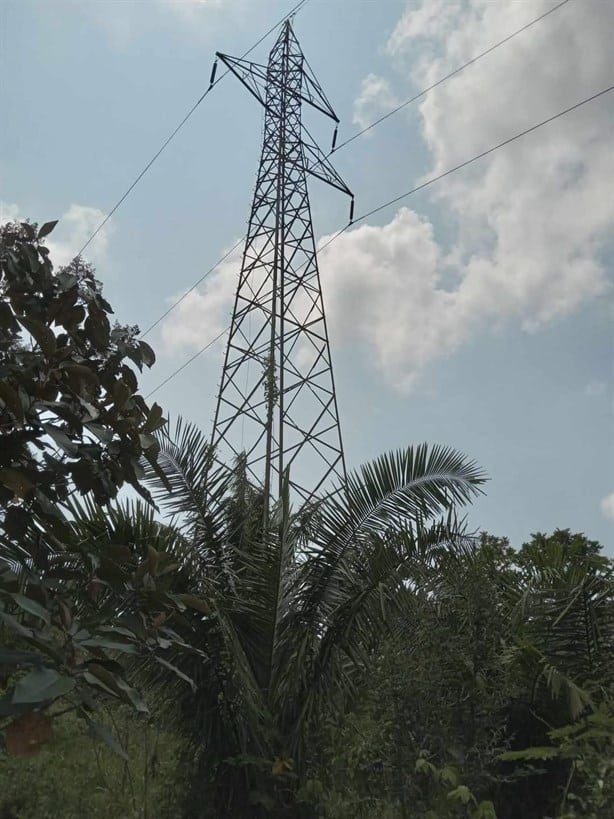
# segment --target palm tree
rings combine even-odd
[[[300,815],[297,795],[305,765],[309,731],[326,716],[342,710],[388,625],[390,612],[406,608],[412,596],[406,579],[408,566],[430,550],[449,544],[459,535],[452,511],[479,493],[485,476],[473,461],[449,448],[423,445],[380,457],[350,476],[346,489],[310,506],[291,510],[287,488],[269,512],[267,529],[263,529],[263,493],[247,481],[244,461],[231,470],[217,464],[204,436],[195,427],[178,423],[174,438],[160,436],[160,471],[149,470],[146,479],[160,507],[171,516],[165,551],[175,553],[186,568],[181,596],[187,608],[184,617],[170,624],[187,642],[195,640],[200,654],[169,653],[169,662],[196,684],[192,689],[160,665],[141,667],[141,674],[188,733],[194,770],[190,816],[243,817]]]

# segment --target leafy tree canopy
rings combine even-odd
[[[131,528],[119,531],[111,521],[103,532],[80,531],[75,523],[75,503],[80,494],[105,505],[127,483],[149,502],[151,497],[141,482],[143,460],[156,470],[159,445],[153,433],[165,424],[159,405],[148,406],[139,392],[136,373],[156,361],[150,346],[138,339],[138,328],[110,324],[111,309],[91,266],[78,257],[55,273],[44,241],[57,223],[50,221],[41,227],[25,222],[0,228],[0,665],[5,668],[0,683],[8,689],[0,702],[0,717],[19,718],[10,728],[15,746],[26,733],[34,744],[50,736],[44,711],[59,698],[67,698],[87,716],[101,694],[123,700],[142,713],[148,708],[125,678],[123,666],[117,661],[124,655],[157,654],[173,642],[173,634],[159,631],[170,614],[186,607],[168,592],[174,564],[155,548],[161,527],[147,510],[131,518]],[[103,728],[89,718],[90,728],[102,738],[108,738]],[[141,539],[145,527],[149,536],[145,545]],[[35,719],[28,715],[35,710],[43,716]]]

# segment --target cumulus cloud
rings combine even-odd
[[[382,227],[364,225],[342,235],[322,251],[320,263],[324,284],[327,315],[335,343],[348,343],[357,338],[367,343],[378,366],[396,387],[406,390],[413,385],[417,373],[435,356],[452,352],[462,340],[466,330],[461,323],[450,321],[450,314],[455,311],[455,296],[441,287],[439,272],[442,266],[442,254],[434,239],[432,225],[412,211],[403,207],[388,224]]]
[[[55,267],[60,267],[70,262],[101,223],[105,216],[104,212],[97,208],[73,203],[59,218],[57,226],[45,241],[50,251],[50,257]],[[113,231],[112,221],[110,219],[88,246],[84,254],[88,261],[98,265],[105,261],[109,238]],[[27,218],[16,204],[0,203],[0,223]],[[38,219],[39,223],[53,220],[54,216]]]
[[[383,225],[361,225],[343,234],[322,251],[320,262],[330,334],[336,344],[364,343],[373,363],[397,389],[411,390],[428,367],[477,334],[490,332],[510,323],[527,332],[536,332],[610,289],[605,260],[614,225],[614,201],[610,189],[614,173],[614,108],[604,99],[573,113],[439,183],[432,191],[445,223],[455,228],[452,239],[444,246],[433,223],[404,206]],[[571,4],[425,96],[420,108],[423,138],[432,158],[428,176],[439,173],[611,83],[609,32],[614,29],[614,4],[601,4],[598,11]],[[407,94],[434,81],[551,6],[544,0],[535,0],[528,16],[526,4],[467,0],[459,2],[425,0],[407,7],[386,48],[413,83]],[[200,347],[228,324],[241,259],[230,259],[199,289],[186,298],[162,328],[163,339],[171,346]],[[387,80],[370,74],[364,81],[355,108],[356,123],[363,124],[387,93],[396,102]]]
[[[72,204],[69,208],[61,217],[57,226],[46,242],[50,250],[52,259],[57,267],[68,263],[80,249],[99,226],[105,216],[104,212],[97,208],[82,205]],[[100,264],[106,260],[109,239],[113,231],[113,223],[109,221],[88,246],[84,253],[87,260],[95,264]]]
[[[452,247],[415,252],[414,243],[421,247],[429,225],[408,211],[400,211],[387,225],[350,231],[331,247],[328,261],[331,289],[337,276],[346,283],[345,297],[353,306],[354,334],[371,340],[378,363],[397,385],[409,387],[428,363],[450,352],[472,334],[510,321],[532,333],[609,289],[605,258],[614,225],[614,198],[609,190],[614,173],[614,108],[603,99],[493,154],[468,171],[451,176],[432,189],[442,213],[457,226]],[[590,10],[570,5],[551,18],[456,77],[428,94],[420,106],[423,136],[433,160],[429,175],[437,174],[611,83],[610,32],[614,26],[614,5],[605,4]],[[415,84],[427,85],[528,21],[525,4],[496,4],[483,0],[440,4],[425,0],[404,13],[388,43],[388,51],[397,58],[412,54],[409,71]],[[455,286],[443,290],[436,268],[447,262]],[[354,264],[363,272],[355,280],[343,272]],[[549,8],[546,2],[533,3],[531,17]],[[387,321],[377,321],[374,314],[386,303]],[[378,293],[390,286],[393,298]],[[333,297],[332,327],[344,317],[335,318]]]
[[[386,79],[371,73],[362,80],[360,93],[354,102],[353,111],[353,122],[361,129],[367,127],[379,115],[389,111],[399,104],[399,100],[395,95]]]
[[[19,217],[19,206],[15,204],[0,201],[0,225],[17,220]]]
[[[413,4],[406,9],[397,23],[386,45],[386,51],[393,56],[397,56],[405,52],[415,39],[427,39],[434,36],[439,36],[451,30],[461,11],[461,3],[450,0],[430,0],[417,6]]]
[[[602,513],[604,517],[610,520],[614,520],[614,492],[603,498],[600,502],[600,508]]]
[[[162,324],[160,334],[163,342],[170,351],[186,349],[198,349],[220,333],[230,322],[234,294],[237,286],[242,251],[240,247],[209,275],[203,285],[189,293],[178,305]],[[168,299],[172,304],[183,294],[179,293]]]

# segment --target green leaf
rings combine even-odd
[[[140,351],[143,362],[147,367],[151,367],[155,362],[156,358],[153,350],[145,341],[140,341],[139,344]]]
[[[504,761],[534,760],[545,759],[556,757],[559,753],[559,749],[551,746],[549,747],[533,747],[517,751],[510,751],[502,753],[499,758]]]
[[[46,608],[37,602],[21,594],[14,593],[10,595],[16,604],[25,611],[43,620],[48,626],[50,623],[50,615]]]
[[[174,673],[175,675],[189,684],[193,692],[196,692],[197,687],[193,680],[175,666],[160,656],[156,656],[155,659],[163,666]]]
[[[0,620],[4,622],[10,629],[22,637],[30,638],[34,635],[34,631],[32,629],[24,627],[15,617],[4,612],[0,611]]]
[[[63,430],[49,423],[44,423],[42,426],[54,441],[66,454],[74,456],[78,453],[78,447],[68,436]]]
[[[22,422],[24,419],[24,409],[19,394],[4,380],[0,380],[0,399],[15,417],[18,422]]]
[[[0,665],[14,666],[25,665],[35,665],[40,664],[42,659],[40,655],[34,652],[31,652],[15,650],[0,647]]]
[[[39,240],[50,234],[54,229],[58,222],[58,220],[55,220],[44,223],[39,230],[38,235]]]
[[[73,375],[80,381],[86,382],[90,387],[97,388],[100,382],[96,373],[91,367],[75,363],[71,361],[65,361],[60,365],[61,369],[71,375]]]
[[[138,712],[147,714],[149,713],[149,709],[137,690],[128,684],[125,680],[119,677],[116,680],[119,687],[124,694],[124,699],[127,699],[134,707]]]
[[[149,449],[157,444],[157,440],[152,434],[146,433],[139,433],[139,441],[142,448],[145,451]]]
[[[473,819],[497,819],[496,811],[494,805],[491,801],[487,800],[479,803],[478,807],[473,815]]]
[[[85,427],[97,437],[103,444],[109,444],[113,440],[114,434],[113,430],[102,425],[89,422],[85,422]]]
[[[94,721],[88,720],[88,728],[92,737],[103,742],[115,753],[125,760],[128,761],[128,755],[120,743],[109,728],[103,724]]]
[[[460,785],[451,791],[447,794],[447,798],[452,800],[461,802],[463,805],[467,805],[470,801],[475,801],[475,798],[467,786],[463,785]]]
[[[82,676],[84,681],[89,685],[97,687],[114,697],[119,697],[121,692],[114,686],[112,687],[99,677],[101,676],[89,671],[85,671]]]
[[[165,421],[163,417],[163,410],[155,401],[150,410],[146,421],[141,430],[146,433],[150,433],[155,431],[165,424]]]
[[[38,703],[58,698],[67,694],[74,688],[75,680],[71,677],[65,676],[50,668],[40,668],[31,671],[17,681],[13,697],[14,704],[27,703]]]
[[[437,768],[431,762],[421,757],[416,760],[415,767],[415,771],[427,774],[437,774]]]
[[[35,340],[44,354],[51,357],[56,351],[56,339],[52,330],[43,323],[32,318],[22,316],[18,316],[18,320],[22,326],[26,329]]]

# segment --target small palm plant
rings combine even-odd
[[[423,445],[379,458],[348,477],[347,489],[297,510],[291,509],[287,487],[265,518],[263,492],[248,481],[242,460],[231,469],[218,465],[202,432],[179,421],[173,438],[160,436],[160,470],[149,470],[146,480],[161,509],[171,517],[167,526],[156,530],[159,549],[176,555],[184,585],[177,591],[187,610],[168,625],[199,652],[169,651],[169,674],[161,664],[139,668],[161,705],[167,706],[189,737],[193,770],[190,816],[245,817],[301,815],[296,795],[307,763],[306,752],[311,729],[333,712],[342,710],[386,629],[391,611],[408,610],[412,596],[407,580],[410,564],[459,537],[453,510],[473,499],[486,478],[473,461],[448,448]],[[194,684],[190,687],[177,674],[177,670]],[[159,544],[164,532],[168,543]]]

